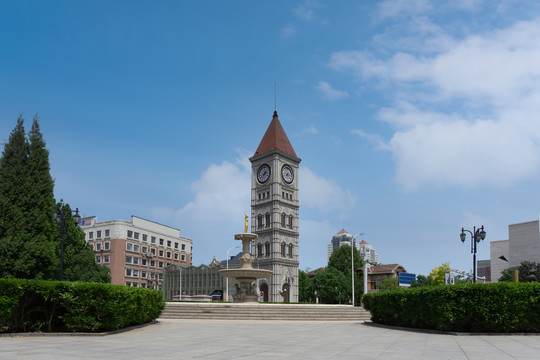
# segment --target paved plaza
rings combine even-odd
[[[415,332],[371,326],[360,322],[251,321],[183,320],[160,320],[158,323],[116,334],[104,336],[56,336],[0,337],[0,359],[203,359],[397,359],[540,359],[540,336],[461,336]]]

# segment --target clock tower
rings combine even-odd
[[[271,122],[254,155],[249,159],[252,165],[251,218],[252,233],[258,234],[258,238],[252,243],[251,252],[255,259],[253,266],[257,268],[272,270],[273,274],[271,278],[259,280],[258,285],[259,289],[264,295],[264,301],[279,302],[298,302],[299,223],[298,173],[300,161],[288,139],[275,111]]]

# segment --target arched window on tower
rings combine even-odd
[[[259,229],[263,227],[263,217],[260,213],[257,218],[257,228],[259,228]]]
[[[270,243],[268,242],[266,242],[265,245],[265,255],[266,257],[270,257],[271,253],[270,247]]]
[[[288,254],[289,258],[293,258],[293,244],[289,244],[288,247],[288,251],[289,249]]]
[[[262,257],[264,256],[263,249],[263,244],[258,244],[257,247],[257,257]]]
[[[289,228],[292,229],[293,229],[293,215],[289,215]]]
[[[266,213],[265,216],[265,225],[267,228],[270,227],[271,223],[271,218],[270,213]]]
[[[281,255],[282,257],[286,257],[286,244],[283,242],[281,245]]]
[[[283,213],[281,215],[281,225],[284,229],[286,226],[286,215],[287,214]]]

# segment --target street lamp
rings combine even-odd
[[[471,236],[471,252],[473,255],[473,283],[476,283],[476,261],[477,245],[480,241],[485,239],[486,233],[483,225],[479,228],[473,227],[473,231],[465,230],[462,226],[462,230],[460,235],[460,239],[463,244],[466,239],[466,233],[464,232],[469,232]]]
[[[352,305],[354,308],[355,304],[355,296],[354,275],[354,255],[353,257],[354,251],[353,253],[354,247],[354,241],[357,235],[358,236],[366,235],[363,233],[359,233],[361,234],[355,234],[351,240],[351,269],[352,275],[351,273],[352,283]]]
[[[54,216],[59,225],[60,231],[60,276],[59,274],[60,281],[63,281],[64,265],[64,236],[66,232],[66,215],[64,211],[64,204],[61,204],[59,211],[54,214]],[[81,217],[80,218],[78,207],[74,212],[72,209],[71,213],[73,213],[73,220],[76,226],[79,222]]]
[[[229,255],[230,251],[234,249],[237,249],[241,246],[236,246],[228,249],[227,254],[226,265],[226,269],[228,269]],[[224,301],[229,301],[228,286],[228,277],[226,277],[226,300]]]

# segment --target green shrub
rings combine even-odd
[[[364,295],[361,299],[366,310],[370,311],[374,322],[391,325],[419,328],[452,331],[481,332],[540,332],[540,283],[498,283],[496,284],[474,284],[426,287],[379,292]]]
[[[72,331],[87,332],[108,331],[122,328],[127,326],[146,323],[159,317],[164,307],[163,295],[161,291],[141,288],[132,288],[121,285],[75,282],[68,282],[10,279],[0,279],[0,332],[41,331]]]

